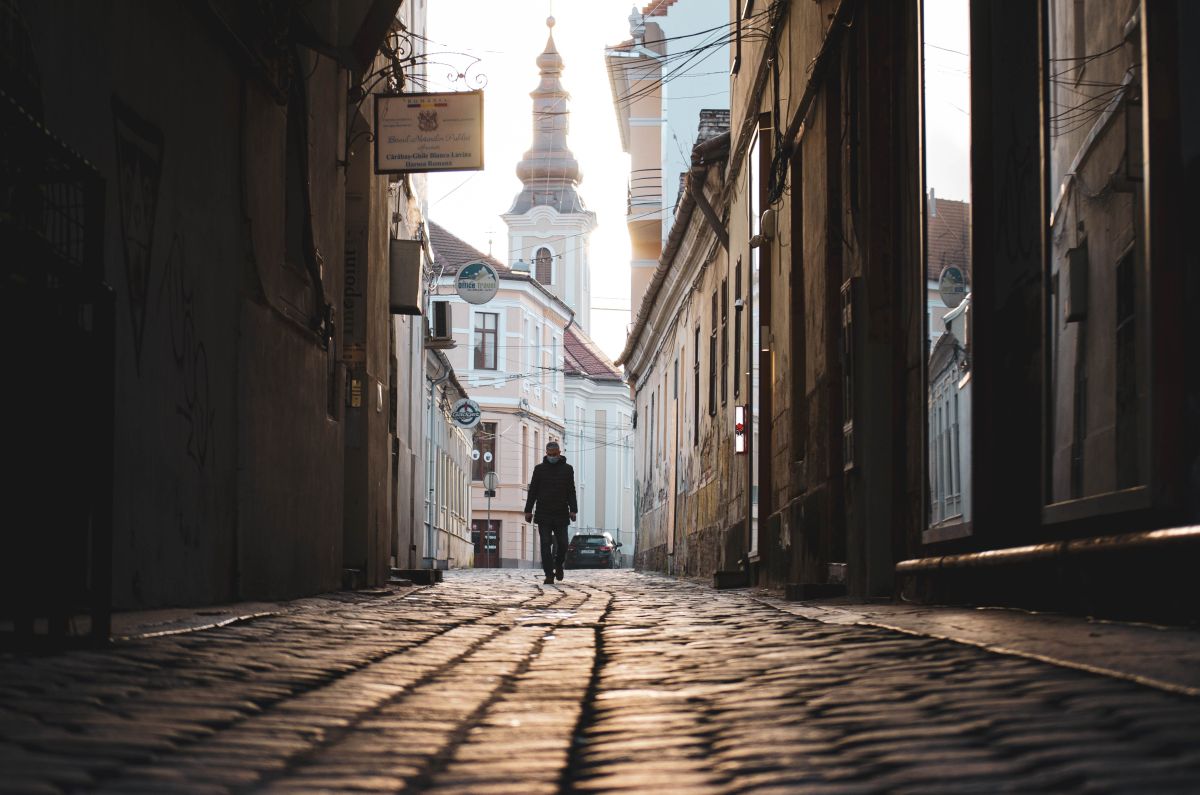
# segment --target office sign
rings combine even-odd
[[[499,285],[499,275],[495,267],[485,262],[472,262],[464,265],[458,270],[455,281],[457,294],[466,302],[478,305],[487,303],[496,295]]]
[[[380,174],[472,170],[483,170],[483,91],[466,92],[375,94],[375,171]]]
[[[960,267],[951,265],[944,267],[938,279],[939,294],[945,306],[952,309],[957,307],[964,299],[968,291],[966,275]]]

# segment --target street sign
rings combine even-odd
[[[493,492],[498,488],[499,482],[499,478],[496,472],[490,471],[484,475],[483,483],[486,489]]]
[[[499,274],[495,267],[485,262],[479,261],[463,265],[457,273],[455,282],[457,293],[465,302],[478,305],[488,303],[497,294],[499,283]]]
[[[452,408],[451,413],[451,418],[456,426],[466,429],[472,428],[479,423],[482,412],[479,404],[468,398],[463,398],[456,402]]]
[[[963,300],[967,292],[966,277],[963,270],[959,266],[950,265],[942,269],[938,282],[940,296],[945,306],[952,309],[958,306]]]
[[[483,166],[483,91],[464,92],[375,94],[375,173],[400,173],[481,170]]]

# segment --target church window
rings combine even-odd
[[[535,277],[538,282],[548,286],[552,283],[552,270],[553,254],[547,247],[539,248],[535,256]]]

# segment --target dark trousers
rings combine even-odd
[[[555,568],[562,566],[566,556],[567,540],[567,520],[543,522],[539,524],[540,546],[543,569],[547,576],[552,575]]]

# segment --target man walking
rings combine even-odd
[[[541,553],[545,575],[545,584],[554,584],[555,578],[563,580],[563,564],[566,555],[568,522],[576,520],[578,510],[573,468],[567,463],[556,441],[548,441],[543,462],[535,466],[528,489],[528,496],[525,506],[525,518],[527,522],[536,521],[540,535]]]

